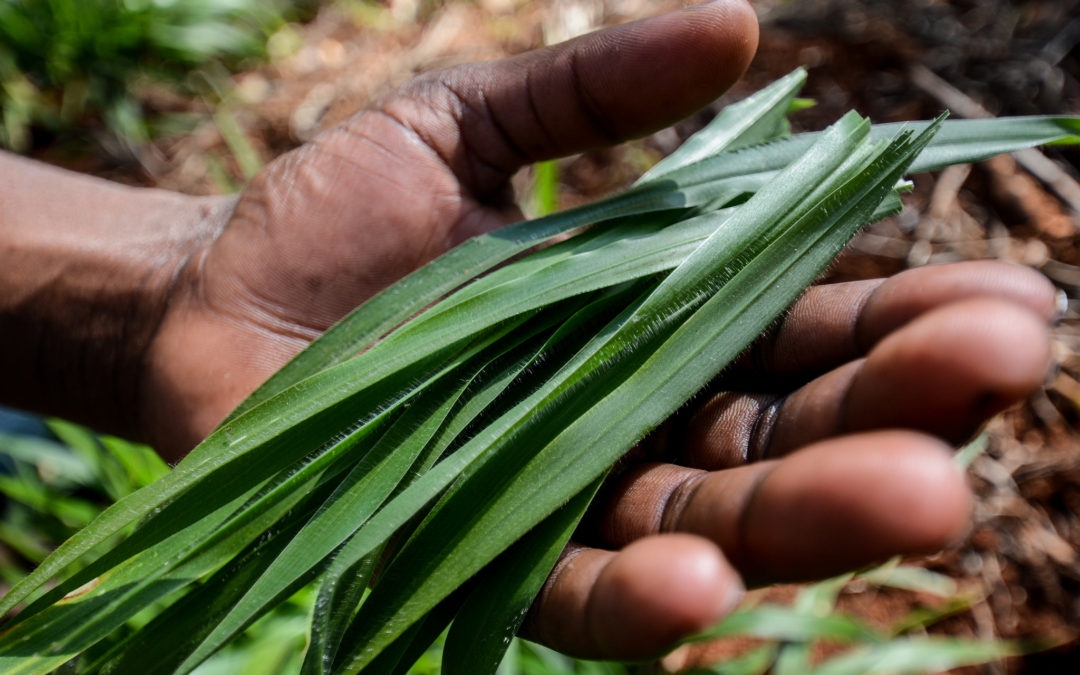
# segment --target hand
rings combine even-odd
[[[948,443],[967,439],[986,418],[1029,394],[1042,383],[1051,364],[1048,325],[1056,313],[1056,292],[1044,277],[1026,268],[984,261],[912,270],[888,279],[813,287],[796,303],[781,324],[762,339],[687,413],[649,440],[595,502],[592,518],[552,574],[527,620],[526,634],[557,649],[584,657],[655,658],[680,638],[707,628],[734,608],[746,585],[823,578],[898,555],[936,552],[966,532],[972,498],[962,473],[953,466]],[[694,664],[703,656],[700,647],[684,649],[666,663]]]

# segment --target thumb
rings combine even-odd
[[[508,178],[522,165],[622,141],[660,129],[691,114],[719,96],[743,74],[757,49],[758,29],[754,10],[743,0],[715,0],[705,4],[592,33],[570,41],[502,60],[462,66],[420,77],[383,105],[383,110],[411,130],[440,156],[467,189],[480,200],[501,190]]]

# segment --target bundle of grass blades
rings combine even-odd
[[[903,175],[1042,143],[1079,142],[1080,121],[1064,117],[874,126],[852,112],[823,133],[787,136],[785,116],[804,77],[800,70],[718,115],[715,121],[625,192],[597,203],[517,225],[471,240],[386,290],[334,327],[273,377],[165,478],[119,502],[67,542],[0,602],[3,615],[23,606],[0,634],[0,672],[48,673],[66,663],[76,672],[188,672],[301,587],[314,583],[319,588],[303,673],[403,673],[446,626],[445,673],[493,673],[506,645],[606,472],[625,451],[708,383],[812,282],[861,226],[898,210]],[[580,234],[509,264],[505,261],[544,241],[573,231]],[[131,530],[122,544],[103,550],[116,534]],[[73,575],[65,570],[76,559],[88,564]]]

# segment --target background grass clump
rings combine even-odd
[[[151,85],[189,94],[191,72],[211,63],[234,71],[265,57],[268,37],[288,19],[303,15],[315,3],[269,0],[0,0],[0,145],[19,152],[31,147],[35,132],[57,136],[104,132],[114,140],[136,145],[146,141],[150,132],[138,91]]]

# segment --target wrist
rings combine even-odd
[[[184,267],[220,233],[234,200],[226,198],[196,198],[158,190],[131,188],[49,167],[0,153],[0,366],[7,375],[0,379],[0,401],[27,410],[62,416],[113,433],[140,438],[141,383],[145,353],[168,307],[172,285]]]

